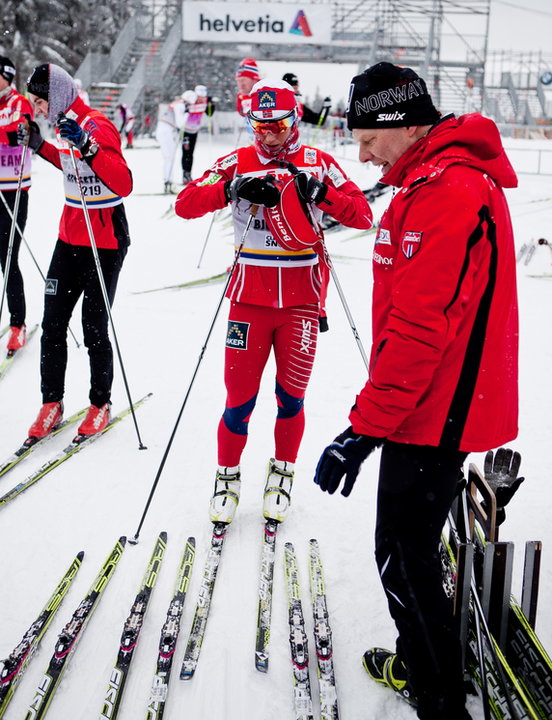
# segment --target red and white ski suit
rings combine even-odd
[[[467,452],[488,450],[513,440],[517,434],[518,396],[518,317],[514,244],[510,216],[502,187],[516,187],[517,179],[505,153],[495,123],[477,114],[468,115],[446,118],[410,148],[381,180],[399,189],[382,219],[376,238],[373,256],[373,334],[369,378],[349,416],[355,432],[397,442],[438,447]]]
[[[289,251],[279,246],[266,227],[262,206],[251,223],[227,292],[231,302],[225,357],[226,408],[218,430],[219,466],[238,466],[247,440],[248,422],[254,408],[262,374],[272,347],[276,362],[276,395],[278,411],[275,427],[275,459],[295,463],[304,428],[303,402],[314,360],[318,331],[318,319],[323,279],[317,255],[311,248],[299,251]],[[276,162],[260,157],[251,145],[221,158],[198,179],[187,185],[178,197],[175,206],[176,213],[183,218],[199,217],[228,205],[224,188],[226,182],[238,175],[261,177],[271,174],[279,180],[290,177],[290,173]],[[300,170],[309,172],[328,185],[327,198],[318,207],[312,206],[315,213],[327,212],[347,226],[369,229],[373,215],[361,190],[352,182],[329,154],[305,145],[285,157]],[[240,245],[250,213],[250,205],[246,200],[232,204],[236,249]]]

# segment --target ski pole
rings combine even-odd
[[[109,298],[105,284],[97,247],[84,194],[82,183],[75,156],[74,147],[71,145],[69,149],[81,200],[81,204],[93,254],[99,281],[105,305],[109,320],[120,365],[123,379],[138,440],[140,450],[147,448],[142,441],[135,413],[128,383],[120,349],[112,316]]]
[[[15,238],[16,220],[18,213],[22,188],[23,175],[28,149],[28,145],[24,145],[22,151],[20,168],[15,198],[14,203],[14,207],[10,229],[7,254],[4,273],[4,280],[2,293],[2,297],[0,303],[0,320],[7,291],[7,287]]]
[[[197,266],[198,269],[201,264],[202,260],[207,244],[213,225],[215,219],[219,211],[214,211],[211,216],[211,219],[207,234],[206,235],[200,255]]]
[[[46,278],[43,273],[22,231],[16,221],[16,229],[19,234],[29,253],[44,283],[46,283]],[[13,222],[13,214],[2,192],[0,192],[1,197],[6,210]],[[75,343],[77,348],[80,348],[80,345],[70,326],[68,328],[71,335]]]
[[[329,268],[349,324],[367,370],[369,365],[367,356],[362,342],[354,321],[342,287],[323,239],[321,240],[324,251],[324,259]],[[298,175],[300,171],[292,164],[281,160],[280,165],[288,169],[293,175]],[[315,228],[319,226],[316,220],[308,203],[306,203],[307,208],[309,213],[311,222]]]
[[[242,250],[253,219],[257,213],[258,209],[258,205],[251,205],[250,214],[239,245],[235,253],[235,256],[214,314],[201,350],[193,373],[175,423],[154,480],[137,529],[133,538],[129,540],[130,544],[137,545],[140,532],[146,517],[168,456],[179,424],[204,355],[217,318]]]

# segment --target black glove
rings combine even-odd
[[[355,433],[350,426],[344,432],[337,436],[331,444],[326,447],[321,456],[315,472],[314,482],[323,490],[333,495],[338,488],[344,474],[345,480],[341,493],[344,497],[348,497],[352,489],[363,461],[383,442],[383,439]]]
[[[500,525],[505,520],[505,513],[504,509],[511,499],[525,478],[518,476],[521,461],[521,457],[519,453],[505,448],[499,448],[494,455],[492,451],[487,452],[484,462],[484,474],[487,482],[495,494],[497,506],[497,524]],[[486,510],[485,503],[482,504]]]
[[[94,154],[98,146],[91,143],[90,135],[87,131],[82,129],[78,123],[73,119],[62,116],[58,119],[57,125],[61,137],[78,149],[83,157]],[[91,151],[94,146],[94,152]]]
[[[294,177],[297,192],[306,202],[318,204],[324,200],[327,194],[328,186],[309,173],[305,172],[300,172]]]
[[[331,98],[329,97],[325,97],[323,103],[322,107],[325,108],[330,108],[331,106]]]
[[[44,141],[41,135],[39,127],[37,123],[31,119],[29,115],[25,114],[24,116],[26,121],[25,123],[21,123],[17,126],[16,143],[18,145],[26,145],[31,148],[34,152],[38,152]]]
[[[270,208],[274,207],[278,204],[280,197],[280,192],[278,188],[275,184],[275,179],[272,175],[268,175],[263,178],[251,177],[247,177],[239,175],[232,180],[225,183],[225,195],[228,202],[236,202],[240,199],[246,200],[253,204],[265,206]]]

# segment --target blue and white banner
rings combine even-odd
[[[306,2],[294,4],[268,3],[200,2],[183,0],[183,40],[188,41],[246,42],[255,43],[286,44],[327,44],[331,42],[331,6],[327,4],[315,4]]]

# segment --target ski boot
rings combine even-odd
[[[78,428],[78,435],[87,436],[96,434],[104,430],[111,420],[110,405],[109,402],[99,407],[94,405],[90,405],[85,418]]]
[[[21,327],[10,326],[10,336],[7,343],[7,357],[11,357],[26,344],[26,329],[25,325],[19,326]]]
[[[294,464],[284,461],[276,460],[272,458],[269,462],[268,469],[267,478],[264,491],[263,514],[266,519],[270,519],[280,522],[284,521],[288,513],[291,500],[290,494],[292,487],[294,475]]]
[[[364,653],[362,662],[364,668],[371,678],[380,684],[390,688],[411,706],[416,707],[417,703],[411,686],[407,677],[407,669],[403,662],[398,658],[397,654],[382,648],[375,647],[369,650]]]
[[[57,401],[43,404],[35,421],[29,429],[28,434],[29,438],[33,438],[40,439],[47,436],[51,432],[62,422],[63,416],[63,401]]]
[[[219,467],[216,474],[214,493],[210,504],[209,515],[211,522],[229,524],[234,518],[239,501],[241,484],[239,466],[235,467]]]
[[[183,183],[182,183],[184,186],[191,182],[192,181],[192,177],[190,172],[188,171],[184,171],[183,174]]]

